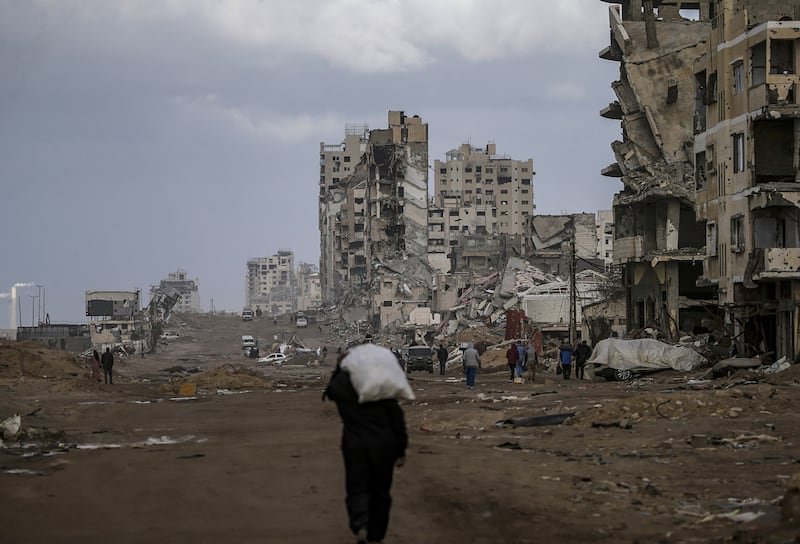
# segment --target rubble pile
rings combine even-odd
[[[475,279],[472,287],[464,291],[454,307],[450,308],[444,317],[439,332],[448,336],[459,336],[466,329],[482,325],[493,326],[502,326],[505,322],[505,311],[518,307],[524,294],[536,286],[561,281],[558,277],[547,273],[519,258],[511,257],[502,273],[497,272]]]

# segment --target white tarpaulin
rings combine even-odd
[[[623,370],[630,370],[640,368],[665,369],[671,369],[683,371],[691,371],[705,362],[705,358],[692,349],[684,346],[673,346],[654,339],[637,339],[627,340],[610,338],[598,342],[588,363],[607,366],[614,369]]]

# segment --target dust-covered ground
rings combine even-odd
[[[344,506],[343,466],[339,452],[340,424],[334,405],[320,398],[332,366],[336,343],[323,325],[303,329],[261,318],[247,324],[234,317],[202,316],[186,319],[177,341],[161,345],[157,356],[123,358],[115,366],[115,385],[96,384],[83,361],[31,344],[0,344],[0,420],[19,412],[23,429],[0,448],[0,530],[2,542],[25,543],[56,542],[240,542],[351,543]],[[406,466],[395,471],[394,502],[387,543],[439,543],[798,542],[799,526],[786,521],[792,514],[789,480],[800,470],[799,366],[765,380],[744,374],[712,382],[668,371],[633,383],[568,381],[541,372],[534,383],[511,384],[503,367],[480,372],[475,390],[467,390],[457,368],[444,377],[419,372],[410,376],[417,400],[404,403],[410,440]],[[258,336],[264,356],[271,346],[296,334],[310,348],[328,345],[327,365],[304,353],[279,366],[260,364],[242,357],[240,335]],[[561,425],[514,427],[497,423],[511,418],[576,413]]]

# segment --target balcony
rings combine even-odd
[[[635,237],[621,238],[614,240],[613,247],[613,264],[624,264],[630,261],[640,261],[643,257],[643,236],[633,236]]]
[[[767,248],[763,250],[763,259],[761,263],[756,263],[757,269],[761,267],[758,265],[763,263],[763,270],[759,270],[753,274],[753,280],[788,279],[800,279],[800,248]]]
[[[761,109],[761,118],[768,119],[774,118],[779,114],[797,118],[797,108],[800,103],[800,97],[798,97],[798,87],[800,87],[800,76],[794,75],[770,75],[767,82],[753,87],[749,89],[749,102],[753,111]]]

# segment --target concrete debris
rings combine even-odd
[[[17,435],[21,427],[21,418],[19,414],[11,416],[0,422],[0,439],[7,440]]]

